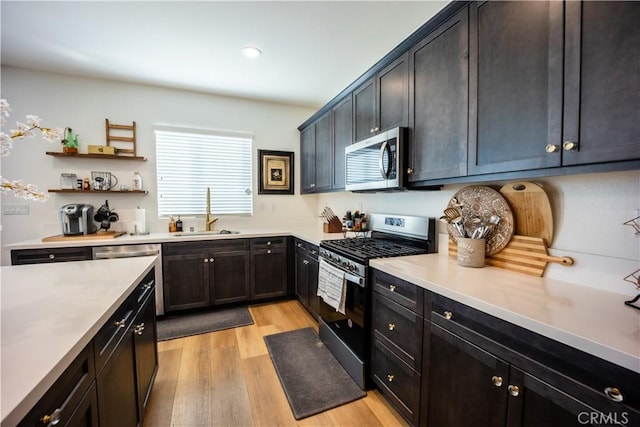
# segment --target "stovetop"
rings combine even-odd
[[[401,243],[397,241],[377,238],[348,238],[346,239],[325,241],[321,242],[321,246],[327,249],[332,250],[350,258],[362,261],[377,258],[412,255],[426,253],[427,247],[418,247]]]

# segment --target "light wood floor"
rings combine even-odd
[[[406,422],[393,410],[377,390],[370,390],[365,398],[298,421],[294,417],[269,356],[263,337],[275,333],[312,326],[317,332],[317,324],[297,301],[285,301],[271,304],[250,306],[250,311],[254,320],[254,325],[173,340],[158,342],[159,368],[145,418],[144,427],[167,426],[189,427],[242,426],[407,426]]]

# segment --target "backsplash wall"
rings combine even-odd
[[[640,171],[621,172],[554,177],[530,180],[543,187],[550,199],[554,220],[554,239],[549,252],[555,256],[571,256],[575,262],[574,266],[567,267],[550,262],[545,273],[547,277],[635,296],[639,291],[622,278],[640,268],[640,236],[634,235],[633,228],[622,223],[640,214]],[[329,206],[340,216],[347,210],[384,213],[398,213],[439,218],[451,198],[464,185],[447,185],[442,190],[433,192],[411,191],[391,193],[355,193],[345,192],[317,195],[319,213],[324,206]],[[508,181],[481,183],[499,189]],[[445,225],[437,221],[437,228],[440,233],[446,233]],[[440,234],[440,239],[447,238],[447,234]]]

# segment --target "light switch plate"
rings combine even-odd
[[[7,205],[3,207],[3,214],[6,215],[29,215],[30,212],[28,203],[24,205]]]

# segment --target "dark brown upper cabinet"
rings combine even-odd
[[[408,70],[408,54],[407,52],[380,70],[376,75],[361,85],[353,91],[353,111],[355,135],[355,141],[360,141],[382,131],[399,126],[407,127],[408,123],[408,81],[409,77]]]
[[[301,132],[301,194],[327,191],[331,189],[333,178],[332,158],[333,154],[332,127],[332,117],[331,112],[328,112]],[[321,165],[321,167],[316,167],[316,165]]]
[[[470,4],[470,43],[469,154],[468,171],[470,175],[561,166],[561,155],[560,150],[554,151],[549,147],[560,144],[562,135],[563,33],[563,3],[554,1],[546,2],[487,1]]]
[[[636,159],[640,158],[640,59],[640,3],[631,1],[601,2],[570,2],[565,3],[567,29],[565,37],[565,98],[562,149],[563,165],[573,165]]]
[[[348,95],[338,104],[332,109],[333,121],[333,175],[332,190],[344,189],[345,185],[345,148],[353,142],[353,137],[352,96]]]
[[[468,56],[468,10],[464,8],[413,47],[409,52],[409,112],[409,126],[411,130],[409,167],[407,171],[409,182],[463,176],[467,174],[469,61]]]

